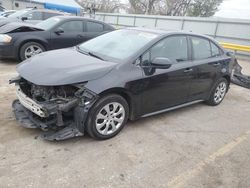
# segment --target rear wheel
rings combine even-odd
[[[127,122],[129,112],[129,108],[127,103],[125,99],[119,95],[114,94],[110,95],[109,95],[102,98],[98,101],[96,103],[91,109],[89,113],[86,126],[86,130],[91,137],[102,140],[111,138],[118,134]]]
[[[24,44],[20,49],[20,58],[22,61],[31,57],[37,54],[44,52],[45,50],[44,46],[39,43],[35,42],[28,42]]]
[[[214,106],[219,105],[223,100],[225,96],[228,89],[228,85],[229,85],[228,81],[224,78],[220,78],[222,79],[219,79],[215,85],[215,87],[213,89],[209,99],[207,102],[207,104]]]

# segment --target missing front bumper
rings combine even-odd
[[[20,103],[25,107],[37,115],[41,117],[45,117],[49,115],[48,114],[44,108],[40,105],[38,104],[23,93],[19,85],[17,83],[16,85],[16,94],[18,98]]]
[[[55,140],[64,140],[69,138],[82,136],[84,135],[85,123],[89,110],[94,103],[97,99],[97,95],[93,95],[93,99],[92,97],[90,101],[83,103],[80,98],[76,98],[66,103],[57,105],[55,106],[51,104],[46,109],[46,105],[37,104],[45,111],[47,116],[43,117],[39,114],[33,112],[35,111],[23,105],[23,101],[17,100],[13,101],[12,107],[16,119],[21,126],[27,128],[38,128],[46,132],[42,133],[42,138],[52,141]],[[90,96],[90,91],[82,92],[82,96]],[[65,118],[65,114],[71,113],[70,118]]]
[[[15,83],[16,87],[16,92],[18,100],[13,101],[12,108],[17,121],[22,127],[29,128],[38,128],[44,131],[42,135],[43,138],[49,140],[63,140],[74,137],[82,136],[84,135],[85,123],[89,110],[98,98],[98,95],[84,87],[85,84],[79,84],[66,86],[62,86],[61,90],[58,91],[58,88],[51,88],[44,86],[37,86],[35,85],[39,95],[45,100],[37,100],[36,95],[34,97],[30,90],[32,89],[33,84],[26,81],[19,76],[10,81],[10,83]],[[52,92],[50,91],[57,93],[51,98],[47,98],[46,94]],[[66,95],[65,89],[69,89]],[[61,95],[61,91],[63,91],[63,95]]]
[[[82,132],[80,132],[76,125],[73,121],[66,126],[60,127],[56,126],[56,122],[57,120],[56,118],[52,118],[51,120],[46,121],[46,123],[38,119],[38,117],[35,117],[34,114],[22,105],[19,100],[15,100],[12,105],[13,111],[14,114],[17,121],[22,127],[29,128],[38,128],[46,132],[42,133],[41,137],[47,140],[53,141],[58,140],[63,140],[75,137],[83,136],[85,134]]]

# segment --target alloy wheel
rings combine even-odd
[[[111,102],[113,103],[109,103],[102,108],[97,115],[95,125],[96,123],[96,129],[100,134],[105,135],[109,135],[115,133],[121,126],[124,121],[125,117],[125,110],[121,103],[115,102]]]
[[[32,45],[28,46],[25,50],[25,54],[24,52],[25,59],[27,59],[35,55],[43,52],[42,48],[36,45]]]
[[[217,104],[221,102],[223,99],[226,93],[227,88],[227,84],[225,82],[221,82],[217,87],[214,94],[214,100],[216,104],[217,102]]]

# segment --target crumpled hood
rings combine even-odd
[[[7,24],[6,24],[2,26],[1,25],[0,33],[2,34],[11,32],[17,29],[18,29],[20,30],[16,32],[22,32],[22,28],[25,29],[25,32],[32,31],[44,31],[43,29],[33,24],[20,22],[12,22]]]
[[[25,61],[17,66],[17,71],[21,77],[37,85],[48,86],[53,86],[66,85],[70,84],[79,83],[92,80],[97,79],[105,75],[115,67],[116,63],[109,62],[100,60],[96,58],[83,54],[79,52],[74,48],[68,48],[66,49],[56,50],[43,53],[35,56]]]
[[[1,27],[9,23],[14,22],[20,22],[20,20],[19,19],[11,18],[1,18],[0,21],[0,27]]]

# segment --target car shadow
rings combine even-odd
[[[11,65],[15,65],[21,63],[19,61],[7,59],[0,59],[0,64]]]
[[[204,102],[202,102],[188,106],[180,108],[165,112],[150,116],[141,118],[137,120],[132,121],[130,120],[128,121],[127,126],[131,128],[132,126],[136,125],[137,128],[141,126],[144,126],[144,124],[153,125],[155,120],[160,119],[165,119],[169,117],[176,116],[176,115],[181,116],[185,113],[189,112],[191,110],[195,110],[193,109],[198,108],[202,106],[210,107],[211,106],[207,106]]]
[[[143,127],[148,127],[155,126],[155,121],[158,120],[165,120],[171,117],[171,118],[175,116],[182,116],[183,114],[200,107],[204,105],[205,106],[206,106],[203,102],[196,104],[167,112],[165,112],[155,115],[138,119],[138,120],[131,121],[129,120],[122,131],[119,134],[130,134],[131,131],[135,130],[139,131],[139,129],[143,129]],[[105,142],[112,143],[111,139],[115,139],[115,137],[107,140],[99,140],[99,141],[92,138],[85,132],[84,136],[70,138],[65,140],[55,141],[50,141],[43,138],[42,139],[43,131],[38,129],[25,130],[25,131],[27,135],[25,136],[31,136],[36,140],[45,142],[46,144],[53,145],[58,145],[56,146],[65,145],[79,143],[90,144],[98,142]],[[168,125],[171,126],[171,124]]]

